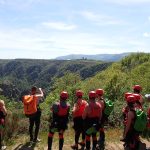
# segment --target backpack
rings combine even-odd
[[[91,128],[89,128],[86,132],[87,135],[90,135],[94,133],[94,134],[98,132],[97,131],[96,124],[93,124]]]
[[[27,117],[31,117],[35,116],[35,115],[37,111],[37,97],[33,95],[25,95],[23,98],[24,109],[24,113],[26,116]]]
[[[147,117],[146,113],[142,110],[140,109],[136,109],[135,112],[135,116],[136,120],[135,118],[134,128],[135,130],[140,132],[144,131],[145,127],[146,129],[147,121]]]
[[[104,101],[105,105],[104,114],[108,116],[110,115],[114,108],[114,103],[110,100],[106,100]]]

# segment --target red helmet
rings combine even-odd
[[[61,98],[66,99],[68,98],[68,93],[66,91],[62,91],[60,95]]]
[[[76,93],[77,98],[78,97],[82,97],[83,96],[83,92],[81,90],[77,90]]]
[[[136,90],[141,91],[142,89],[143,88],[139,85],[134,85],[133,90]]]
[[[129,102],[134,103],[136,100],[135,96],[131,95],[130,94],[127,98],[127,102]]]
[[[124,97],[127,101],[127,97],[133,94],[128,92],[124,94]]]
[[[133,94],[134,98],[135,96],[136,101],[139,101],[141,98],[142,97],[138,94]]]
[[[89,94],[89,98],[96,98],[96,92],[94,91],[90,91]]]
[[[96,92],[97,95],[103,95],[104,94],[104,90],[102,89],[97,89]]]

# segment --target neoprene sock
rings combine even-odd
[[[51,150],[52,146],[53,138],[52,137],[48,137],[48,150]]]
[[[64,142],[64,139],[62,138],[60,139],[59,140],[59,150],[62,150]]]

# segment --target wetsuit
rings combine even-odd
[[[59,150],[62,150],[64,141],[64,137],[63,136],[64,132],[67,128],[68,120],[69,115],[70,105],[64,101],[60,101],[60,102],[53,104],[52,108],[51,109],[53,117],[52,115],[52,121],[49,129],[48,140],[48,150],[51,150],[52,148],[52,144],[54,133],[57,132],[59,133]]]
[[[135,110],[134,109],[130,109],[130,112],[131,110],[134,114],[134,118],[131,123],[129,131],[128,131],[124,140],[125,142],[124,146],[127,147],[131,148],[129,149],[132,150],[137,150],[139,146],[139,140],[140,142],[139,137],[139,133],[134,129],[134,125],[136,118]]]
[[[85,145],[85,130],[83,124],[83,120],[82,115],[87,104],[87,102],[85,100],[79,99],[78,98],[77,103],[75,103],[73,110],[73,119],[74,125],[73,127],[75,131],[75,144],[74,148],[77,144],[78,145],[80,135],[82,132],[82,142],[80,143],[83,148]]]
[[[83,116],[84,118],[84,112],[85,113],[85,122],[86,136],[86,149],[89,150],[90,150],[90,138],[92,135],[93,143],[93,148],[91,149],[95,150],[96,149],[97,141],[96,134],[99,129],[99,124],[100,118],[102,111],[101,105],[97,102],[90,102],[89,105],[86,106],[85,111],[85,112],[84,111]],[[93,131],[90,131],[91,130]]]

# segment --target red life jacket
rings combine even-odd
[[[87,104],[88,103],[84,100],[79,101],[81,102],[77,102],[77,110],[75,110],[74,114],[73,112],[73,117],[82,117],[82,115]]]
[[[89,103],[90,111],[88,115],[89,118],[99,118],[100,117],[101,109],[102,109],[100,104],[97,102],[92,102],[90,104]]]
[[[58,105],[58,111],[57,115],[60,116],[66,116],[68,113],[70,107],[67,103],[66,106],[67,107],[62,107],[60,103]]]

